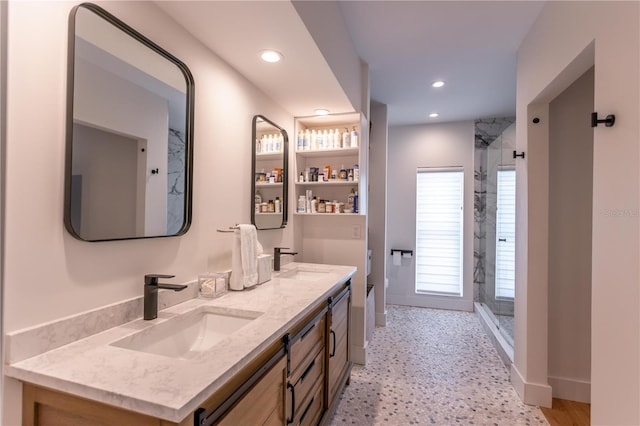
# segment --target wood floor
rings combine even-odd
[[[541,408],[542,411],[550,425],[551,426],[586,426],[590,425],[590,404],[553,398],[552,403],[552,408]]]

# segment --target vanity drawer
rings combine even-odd
[[[297,426],[316,426],[318,423],[323,413],[324,399],[324,388],[322,380],[320,380],[313,386],[313,391],[302,403],[300,411],[296,412],[296,417],[293,424]]]
[[[290,382],[296,383],[308,365],[313,360],[324,345],[325,333],[325,320],[326,316],[324,314],[312,324],[305,328],[301,331],[300,338],[294,341],[290,348],[290,361],[291,371]]]
[[[323,378],[324,370],[324,351],[321,351],[306,367],[303,371],[300,377],[294,386],[296,401],[295,413],[297,413],[304,408],[302,405],[303,401],[308,397],[319,378]]]

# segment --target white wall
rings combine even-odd
[[[315,1],[294,1],[293,5],[322,53],[355,110],[362,112],[368,117],[369,111],[368,92],[369,94],[368,66],[361,61],[353,43],[339,5],[337,2]]]
[[[548,2],[518,50],[517,93],[517,149],[527,153],[525,160],[517,162],[517,222],[515,366],[512,370],[512,379],[519,393],[528,403],[550,403],[550,390],[547,385],[547,320],[548,174],[548,131],[545,127],[549,101],[595,63],[595,110],[602,116],[616,113],[617,121],[613,128],[597,127],[594,131],[593,200],[591,360],[591,407],[592,425],[623,425],[640,424],[640,278],[640,228],[638,220],[640,205],[639,93],[640,13],[638,2]],[[531,118],[539,115],[542,126],[532,127]]]
[[[254,114],[263,114],[293,134],[293,118],[177,25],[151,2],[100,2],[103,7],[177,56],[189,67],[195,77],[195,109],[193,198],[193,223],[188,233],[181,237],[95,243],[79,242],[65,231],[63,221],[67,25],[70,10],[76,2],[13,2],[9,3],[9,28],[6,198],[4,291],[4,329],[8,332],[142,295],[143,285],[142,278],[145,273],[171,273],[176,275],[174,282],[191,281],[204,271],[225,269],[230,266],[231,235],[215,232],[238,223],[248,223],[250,219],[251,139],[251,121]],[[3,395],[5,414],[2,424],[19,424],[20,386],[12,380]],[[289,224],[285,230],[259,232],[259,238],[267,251],[275,245],[292,245],[293,226]]]
[[[593,109],[593,83],[594,73],[592,68],[549,104],[549,312],[548,375],[554,397],[585,402],[590,401],[591,343],[591,281],[593,166],[593,131],[587,119]]]
[[[415,254],[416,192],[416,168],[421,167],[439,167],[460,166],[464,167],[463,292],[463,297],[440,296],[420,294],[415,295],[415,259],[402,259],[402,266],[394,266],[389,251],[385,253],[387,276],[389,283],[387,291],[387,303],[465,310],[471,311],[473,307],[473,273],[474,159],[474,122],[462,122],[425,125],[389,127],[389,136],[387,182],[387,249],[413,249]]]
[[[369,180],[369,204],[368,208],[369,230],[369,247],[372,251],[371,272],[367,283],[374,285],[375,299],[375,323],[379,326],[386,326],[386,288],[385,290],[387,249],[386,242],[387,188],[388,127],[387,114],[387,108],[386,104],[372,103],[371,118],[372,127],[370,135]]]

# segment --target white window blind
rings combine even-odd
[[[515,170],[499,170],[497,174],[497,204],[496,227],[496,253],[495,290],[496,298],[514,298],[515,292],[515,216],[516,173]]]
[[[462,296],[463,278],[463,190],[464,172],[460,167],[453,169],[418,169],[417,173],[416,216],[416,293],[424,292]]]

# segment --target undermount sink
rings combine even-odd
[[[324,278],[329,271],[317,270],[297,267],[293,269],[289,270],[282,271],[278,273],[278,277],[287,279],[300,280],[313,281]]]
[[[225,338],[258,318],[263,313],[259,312],[222,308],[210,306],[204,306],[124,338],[111,344],[113,346],[141,352],[150,353],[175,358],[188,358],[195,354],[208,350]]]

